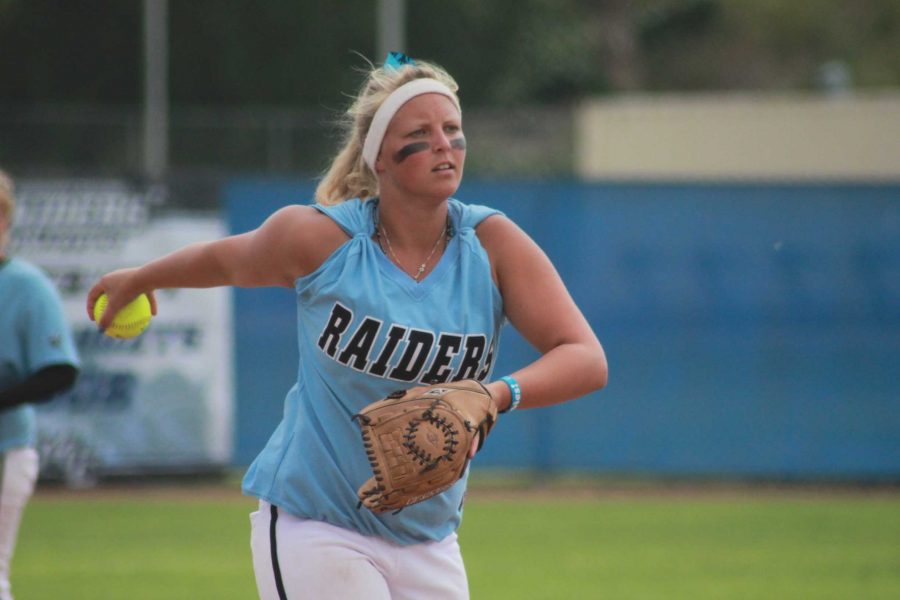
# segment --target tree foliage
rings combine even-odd
[[[642,91],[807,90],[819,88],[827,66],[841,68],[855,88],[900,87],[900,4],[894,0],[819,0],[810,3],[773,0],[459,0],[451,3],[432,0],[407,1],[407,52],[442,63],[458,78],[467,105],[497,105],[568,102],[588,95]],[[362,80],[357,71],[366,69],[376,43],[376,3],[370,0],[321,2],[226,0],[169,1],[170,94],[174,105],[253,105],[341,108]],[[141,0],[0,0],[0,104],[55,102],[134,105],[141,101],[143,61]]]

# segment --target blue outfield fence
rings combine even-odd
[[[676,475],[792,478],[899,479],[900,467],[900,185],[802,184],[585,184],[569,182],[468,182],[456,194],[464,202],[490,205],[505,211],[546,250],[604,345],[611,369],[607,389],[564,405],[515,413],[504,417],[475,464],[480,467]],[[236,464],[248,465],[279,419],[284,395],[296,374],[294,299],[290,290],[236,290],[235,295],[237,406]],[[313,183],[243,179],[227,186],[224,199],[232,232],[253,229],[281,205],[310,202]],[[538,356],[509,326],[504,330],[495,375],[508,373]]]

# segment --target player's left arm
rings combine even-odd
[[[47,365],[22,381],[6,388],[0,390],[0,410],[28,403],[42,403],[53,399],[57,395],[70,389],[76,382],[79,371],[74,365],[66,363]]]
[[[24,404],[46,402],[73,387],[79,374],[80,365],[74,340],[57,290],[49,280],[42,276],[29,278],[19,283],[23,292],[29,299],[25,307],[13,308],[19,328],[19,343],[26,353],[23,362],[29,367],[22,379],[0,390],[0,410]]]
[[[503,298],[505,312],[510,322],[541,355],[536,361],[511,374],[520,384],[522,391],[521,408],[531,408],[556,404],[588,394],[606,385],[608,369],[604,350],[583,314],[573,300],[556,269],[543,251],[521,228],[504,216],[494,215],[481,223],[477,229],[478,235],[490,258],[496,282]],[[504,381],[493,381],[488,387],[502,411],[510,404],[510,393]]]

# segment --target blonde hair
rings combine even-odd
[[[371,69],[365,82],[355,100],[345,112],[343,126],[344,132],[342,148],[337,154],[316,189],[315,200],[322,205],[332,205],[354,198],[367,199],[378,195],[378,180],[366,164],[362,155],[363,145],[376,111],[391,93],[404,84],[419,78],[431,78],[443,83],[455,94],[458,89],[457,83],[441,66],[417,59],[415,65],[404,65],[400,68],[382,67]]]
[[[9,222],[11,222],[15,207],[14,188],[13,180],[7,173],[0,169],[0,216],[6,217]]]

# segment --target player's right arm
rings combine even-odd
[[[93,305],[102,292],[109,296],[109,304],[99,324],[101,328],[107,326],[117,312],[139,294],[146,293],[150,299],[152,311],[156,315],[155,290],[170,288],[206,288],[231,285],[241,287],[293,286],[295,279],[314,270],[348,238],[331,219],[309,206],[296,205],[283,208],[273,214],[256,230],[218,240],[192,244],[139,267],[119,270],[104,275],[88,292],[87,305],[88,317],[93,318]]]

